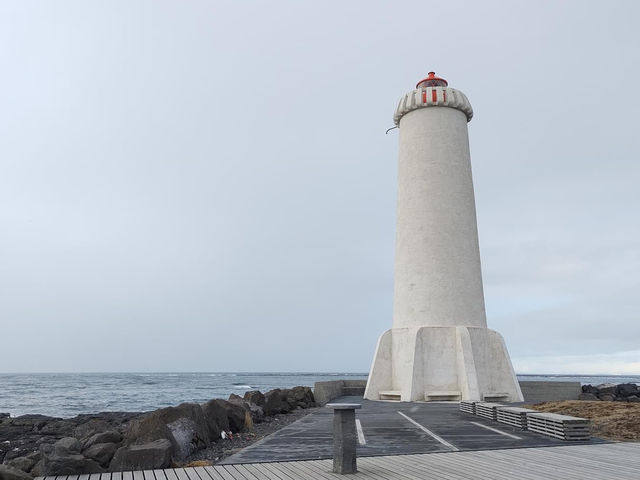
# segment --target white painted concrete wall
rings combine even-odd
[[[401,99],[394,116],[400,134],[393,327],[380,337],[367,383],[365,398],[378,400],[380,391],[398,391],[403,401],[423,400],[429,392],[460,392],[463,400],[482,400],[484,395],[505,394],[510,401],[522,401],[522,395],[503,340],[497,332],[487,329],[482,281],[467,125],[474,113],[464,93],[448,87],[430,87],[411,91]]]
[[[439,106],[413,110],[400,119],[397,221],[394,286],[393,328],[449,325],[486,326],[474,194],[472,180],[466,114],[457,109]]]

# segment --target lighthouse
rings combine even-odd
[[[399,133],[397,220],[394,275],[393,327],[383,333],[378,341],[366,387],[365,398],[372,400],[430,401],[439,400],[484,400],[523,401],[523,397],[501,334],[487,328],[483,290],[467,124],[473,116],[473,109],[464,93],[448,86],[448,82],[431,72],[414,89],[402,97],[395,112],[394,121]]]

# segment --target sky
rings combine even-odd
[[[0,1],[0,372],[198,371],[368,371],[379,334],[391,327],[398,135],[389,129],[397,101],[431,70],[467,95],[475,111],[469,129],[488,326],[504,336],[517,373],[640,374],[640,169],[638,154],[640,3],[633,1],[384,2],[380,1],[42,1]]]

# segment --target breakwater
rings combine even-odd
[[[236,433],[248,430],[268,417],[316,406],[310,387],[299,386],[289,389],[273,389],[263,394],[259,391],[248,391],[241,397],[233,393],[228,400],[213,399],[203,403],[185,403],[144,413],[126,412],[108,412],[81,415],[67,419],[32,414],[16,417],[0,414],[0,464],[0,478],[18,480],[45,475],[66,475],[165,468],[185,460],[194,454]]]

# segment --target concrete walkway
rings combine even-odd
[[[356,414],[359,433],[358,457],[483,450],[568,445],[568,442],[525,431],[475,416],[459,412],[457,403],[419,403],[375,402],[364,400],[360,397],[341,397],[334,402],[361,403],[362,407]],[[311,460],[332,458],[332,410],[322,409],[293,423],[221,462],[227,464]],[[590,443],[604,443],[600,440],[593,439]]]

